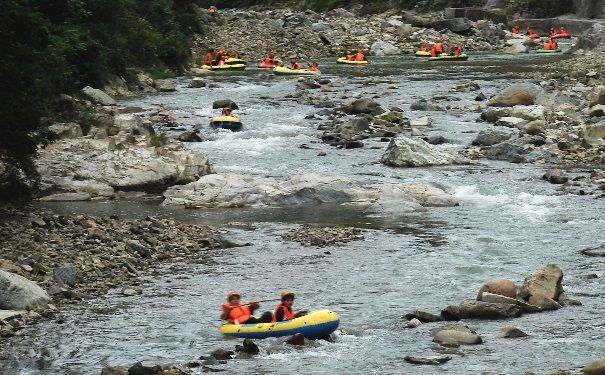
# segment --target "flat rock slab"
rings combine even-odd
[[[448,362],[453,358],[450,356],[439,356],[421,357],[405,356],[404,359],[406,362],[419,365],[439,365]]]
[[[9,320],[13,318],[19,317],[23,315],[29,313],[25,310],[0,310],[0,320]]]

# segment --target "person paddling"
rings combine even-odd
[[[441,40],[439,39],[438,38],[434,44],[433,48],[434,48],[437,55],[437,56],[443,53],[444,51],[444,47]]]
[[[263,313],[261,317],[257,318],[251,315],[261,306],[258,302],[252,301],[246,304],[241,305],[241,295],[237,292],[230,292],[227,298],[228,304],[221,304],[221,313],[220,318],[231,324],[245,324],[268,323],[272,322],[272,314],[268,312]]]
[[[295,293],[291,291],[286,290],[281,293],[281,303],[277,305],[272,315],[272,322],[278,322],[291,320],[305,315],[309,312],[306,310],[301,310],[296,313],[293,309],[293,305],[295,297]]]

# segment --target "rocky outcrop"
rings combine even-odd
[[[343,177],[312,174],[294,175],[282,180],[233,174],[215,174],[202,177],[198,181],[182,186],[173,186],[164,193],[164,205],[180,205],[194,208],[209,208],[310,205],[328,203],[334,204],[387,205],[393,203],[405,204],[416,209],[421,209],[426,205],[456,205],[457,201],[441,189],[429,187],[424,188],[416,184],[386,184],[379,186],[364,185]]]
[[[419,167],[436,166],[456,164],[467,164],[471,162],[464,157],[455,153],[446,151],[442,151],[431,145],[421,139],[414,139],[404,136],[399,136],[392,139],[381,159],[382,164],[398,167]]]
[[[117,104],[116,101],[103,91],[102,90],[93,88],[89,86],[87,86],[82,89],[82,93],[89,99],[96,104],[107,106],[114,106]]]
[[[549,264],[544,269],[535,271],[526,278],[520,290],[519,295],[522,298],[527,301],[533,296],[543,296],[555,301],[557,300],[563,291],[561,283],[563,278],[563,272],[559,267],[553,264]]]
[[[35,283],[22,276],[12,273],[0,270],[0,309],[15,310],[46,310],[51,300],[48,294],[40,287]]]

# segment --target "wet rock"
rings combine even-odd
[[[422,325],[422,322],[416,318],[412,318],[412,319],[408,321],[404,327],[410,329],[420,327],[418,326]]]
[[[533,313],[542,311],[542,309],[538,307],[513,298],[506,297],[501,295],[489,293],[484,291],[481,295],[481,301],[483,302],[501,304],[508,304],[515,305],[521,308],[522,312]]]
[[[107,366],[102,369],[101,374],[102,375],[129,375],[129,373],[127,369],[122,367],[115,367]]]
[[[589,116],[594,117],[604,117],[605,115],[605,105],[595,105],[589,109]]]
[[[419,357],[405,356],[404,359],[408,363],[420,365],[439,365],[448,362],[453,358],[450,356],[437,356],[423,357]]]
[[[481,114],[480,118],[485,121],[492,123],[494,123],[503,117],[508,117],[512,114],[512,109],[508,107],[489,107],[484,110]]]
[[[563,307],[559,303],[552,299],[541,295],[533,295],[529,297],[528,302],[530,304],[539,307],[542,311],[553,310],[557,310]]]
[[[428,116],[423,116],[423,117],[416,119],[411,120],[410,122],[410,126],[415,127],[427,127],[431,125],[432,123],[432,118]]]
[[[419,167],[458,164],[467,164],[471,161],[458,154],[439,150],[430,145],[422,139],[414,139],[403,136],[399,136],[392,139],[381,159],[382,164],[398,167]]]
[[[605,375],[605,357],[604,357],[593,362],[586,366],[582,369],[582,373],[586,375]]]
[[[55,267],[53,270],[53,276],[54,280],[60,281],[69,286],[72,287],[76,285],[78,272],[77,268],[73,267]]]
[[[360,98],[337,109],[341,111],[348,114],[367,114],[378,115],[384,113],[385,111],[377,102],[372,99],[368,98]]]
[[[51,299],[47,293],[35,283],[19,275],[0,270],[0,309],[15,310],[43,310],[47,309],[49,303],[51,303]]]
[[[375,56],[379,56],[396,55],[401,54],[401,50],[397,47],[390,43],[381,40],[377,40],[371,45],[370,49],[370,53]]]
[[[235,110],[239,108],[236,103],[229,99],[224,99],[222,100],[217,100],[213,102],[212,108],[214,109],[231,108],[231,109]]]
[[[80,193],[74,192],[72,193],[61,193],[53,194],[40,198],[41,201],[54,202],[62,202],[89,201],[92,199],[92,195],[84,192]]]
[[[504,327],[500,330],[499,337],[504,338],[515,338],[528,337],[528,335],[524,332],[517,328],[512,326],[507,326],[505,327]]]
[[[460,317],[463,319],[507,319],[521,316],[522,312],[521,308],[515,305],[500,303],[490,303],[472,300],[467,300],[459,305]]]
[[[157,375],[161,373],[162,371],[162,367],[158,365],[152,366],[144,366],[141,362],[137,362],[137,363],[130,368],[129,367],[128,374],[131,375]]]
[[[601,245],[601,246],[583,249],[581,252],[583,255],[593,257],[605,257],[605,245]]]
[[[474,100],[477,101],[483,101],[487,99],[486,95],[481,92],[477,94]]]
[[[176,91],[174,84],[171,80],[165,79],[158,79],[153,81],[153,86],[157,91],[162,92],[172,92]]]
[[[201,78],[200,77],[196,77],[192,79],[188,86],[190,88],[202,88],[206,86],[206,82]]]
[[[449,143],[449,140],[444,137],[445,136],[439,135],[432,135],[430,136],[422,138],[428,143],[432,145],[439,145]]]
[[[259,347],[250,339],[244,339],[242,345],[237,345],[235,351],[238,352],[242,352],[251,355],[257,355],[261,352],[260,351]]]
[[[409,320],[416,318],[417,319],[423,323],[427,323],[441,321],[441,317],[437,316],[433,314],[417,310],[411,313],[405,314],[405,318]]]
[[[113,106],[117,105],[116,101],[103,91],[102,90],[93,88],[89,86],[87,86],[82,89],[82,93],[87,97],[93,102],[97,104],[108,106]]]
[[[450,305],[442,310],[440,316],[441,314],[442,319],[446,321],[457,321],[461,320],[459,305]]]
[[[363,239],[364,237],[362,233],[358,228],[346,227],[315,227],[304,226],[290,230],[281,236],[282,238],[286,240],[298,242],[304,245],[319,246],[324,246],[338,244],[342,244]]]
[[[285,343],[290,345],[297,346],[304,346],[305,344],[305,338],[303,334],[298,333],[286,339]]]
[[[505,141],[510,139],[514,134],[512,131],[501,129],[488,128],[480,131],[474,140],[473,140],[472,144],[478,146],[491,146]]]
[[[121,293],[125,296],[134,296],[142,294],[142,289],[137,287],[126,287],[122,289]]]
[[[234,353],[235,352],[222,349],[216,349],[209,355],[212,357],[216,359],[217,360],[229,360],[233,358]]]
[[[527,120],[521,119],[523,118],[513,117],[503,117],[498,120],[494,123],[498,126],[504,126],[504,127],[520,129],[526,124],[527,124]]]
[[[188,132],[184,132],[179,135],[178,140],[182,142],[202,142],[202,138],[195,132],[191,131],[186,131]]]
[[[477,300],[481,302],[483,293],[487,292],[488,293],[500,295],[513,299],[517,299],[517,290],[515,285],[513,281],[506,279],[491,279],[486,282],[480,289],[477,296]]]
[[[495,96],[488,101],[488,106],[503,106],[505,107],[519,105],[534,105],[540,96],[544,95],[544,91],[540,86],[529,83],[521,83],[512,85]]]
[[[542,179],[547,181],[553,184],[563,184],[569,181],[569,177],[565,175],[565,174],[562,170],[558,169],[555,168],[548,171],[542,176]]]
[[[525,161],[525,156],[529,152],[524,148],[518,144],[511,142],[507,141],[492,146],[487,150],[486,155],[489,159],[500,160],[504,160],[509,161],[515,163],[521,163]]]
[[[563,278],[563,272],[557,265],[549,264],[544,269],[535,271],[526,278],[521,289],[520,288],[519,296],[527,301],[532,296],[541,296],[549,298],[556,301],[563,290],[561,283]]]
[[[428,104],[427,100],[423,99],[420,100],[415,102],[411,104],[410,108],[411,110],[420,111],[427,111],[428,109]]]
[[[441,344],[452,345],[475,345],[482,344],[483,340],[476,332],[465,326],[457,325],[448,325],[430,331],[434,342]]]

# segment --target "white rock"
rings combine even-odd
[[[401,50],[397,47],[390,43],[381,40],[377,40],[371,45],[370,50],[371,54],[375,56],[397,55],[401,54]]]
[[[432,118],[428,116],[424,116],[417,119],[414,119],[410,121],[410,126],[415,127],[426,127],[431,125],[432,123]]]
[[[392,139],[390,143],[381,159],[381,162],[388,165],[402,167],[418,167],[457,164],[466,164],[471,162],[459,154],[440,150],[421,139],[413,139],[403,136],[399,136]]]
[[[87,86],[82,89],[82,93],[86,96],[92,101],[97,104],[111,106],[117,105],[116,101],[103,91],[102,90],[93,88],[89,86]]]
[[[19,275],[0,270],[0,309],[15,310],[44,310],[51,301],[51,299],[45,291],[34,282],[27,279]]]
[[[536,120],[544,120],[545,116],[545,107],[541,105],[531,105],[527,106],[521,105],[517,105],[513,107],[510,117],[516,117],[527,120],[531,121]]]
[[[521,118],[515,117],[501,117],[496,123],[496,125],[501,126],[505,126],[505,127],[521,129],[528,121]]]

